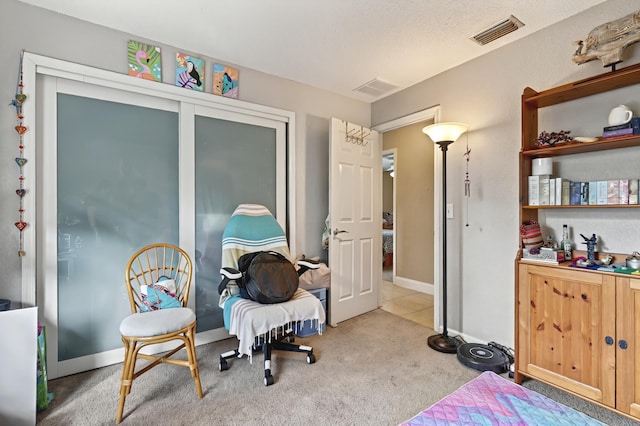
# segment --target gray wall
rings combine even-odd
[[[18,153],[14,110],[7,106],[15,94],[20,49],[38,54],[122,73],[127,73],[127,40],[132,39],[149,42],[162,48],[163,82],[174,85],[175,51],[181,51],[203,56],[189,50],[189,46],[169,46],[81,21],[12,0],[0,0],[0,98],[5,106],[0,116],[0,227],[2,238],[0,246],[0,298],[21,300],[21,262],[17,254],[19,245],[19,233],[14,224],[18,219],[18,201],[15,191],[18,187],[18,169],[14,159]],[[350,99],[243,67],[238,64],[240,82],[239,99],[296,112],[296,149],[297,217],[296,242],[299,252],[311,256],[327,257],[321,246],[321,235],[328,209],[328,138],[329,118],[333,116],[370,127],[370,107],[367,103]],[[211,64],[213,60],[233,66],[222,58],[202,57],[207,60],[205,91],[211,93]],[[26,94],[34,88],[25,88]]]
[[[441,105],[441,121],[459,121],[469,124],[468,142],[471,149],[470,174],[472,192],[468,208],[469,227],[465,227],[464,215],[460,214],[464,205],[465,135],[448,149],[448,202],[454,202],[456,218],[448,221],[448,244],[449,326],[475,338],[513,345],[514,319],[514,261],[518,247],[518,155],[521,142],[520,97],[525,86],[543,90],[607,71],[598,60],[578,66],[571,61],[573,41],[584,39],[589,30],[601,24],[624,16],[639,9],[637,0],[611,0],[571,18],[372,104],[372,126],[436,105]],[[544,231],[557,235],[563,221],[569,221],[574,235],[595,233],[606,238],[608,250],[628,254],[640,246],[640,225],[637,213],[608,210],[604,213],[565,210],[564,216],[547,222],[553,225]],[[575,136],[586,129],[597,132],[605,125],[609,110],[620,103],[637,102],[638,97],[625,90],[616,98],[598,102],[599,109],[579,110],[585,117],[571,117]],[[640,43],[625,50],[623,67],[640,61]],[[593,178],[607,173],[599,160],[609,154],[599,154],[598,161],[590,161],[589,172],[581,173]],[[616,163],[616,168],[633,164],[627,157]],[[566,127],[550,127],[546,130],[560,130]],[[640,104],[635,112],[640,113]]]

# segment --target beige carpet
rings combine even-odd
[[[336,328],[329,328],[323,335],[295,340],[313,346],[317,359],[315,364],[307,365],[303,354],[275,352],[272,367],[276,383],[268,388],[263,385],[262,354],[256,354],[252,365],[246,359],[232,360],[228,371],[218,372],[218,354],[235,347],[235,338],[197,347],[204,397],[198,400],[192,379],[185,368],[163,365],[155,368],[134,382],[132,392],[126,401],[123,425],[395,425],[414,416],[481,373],[459,364],[455,355],[442,354],[427,348],[426,339],[434,331],[381,310],[377,310],[342,323]],[[50,381],[49,387],[56,395],[49,408],[38,415],[38,425],[113,425],[118,401],[120,364],[88,372]],[[625,424],[622,418],[578,399],[574,402],[590,415],[599,416],[601,421]],[[567,395],[560,392],[556,398],[561,400]]]

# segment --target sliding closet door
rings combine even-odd
[[[188,91],[168,90],[161,84],[158,91],[126,84],[110,84],[97,78],[90,84],[47,75],[38,77],[37,167],[38,171],[36,229],[37,243],[37,300],[41,322],[47,326],[48,365],[50,379],[121,362],[124,354],[118,325],[130,312],[124,281],[126,263],[135,251],[149,243],[164,242],[179,245],[191,255],[196,270],[189,305],[196,311],[198,344],[227,338],[218,301],[217,287],[220,281],[221,241],[222,232],[234,209],[241,203],[263,204],[272,211],[285,231],[287,215],[287,123],[291,117],[265,107],[242,108],[188,97]],[[157,352],[169,348],[153,347]]]
[[[237,206],[243,203],[263,204],[284,224],[285,197],[285,154],[286,146],[285,127],[283,123],[234,113],[230,114],[207,108],[197,108],[195,119],[195,239],[197,332],[223,327],[222,311],[218,306],[218,297],[217,287],[220,282],[221,240],[224,227]]]
[[[54,132],[44,137],[41,158],[44,170],[41,215],[48,227],[44,251],[47,264],[58,269],[55,278],[46,273],[46,292],[55,291],[57,298],[47,297],[48,306],[56,300],[58,305],[46,312],[51,327],[47,331],[54,343],[48,348],[58,360],[50,368],[53,377],[60,376],[121,360],[121,340],[118,323],[131,312],[124,282],[125,266],[131,255],[141,247],[156,242],[179,243],[178,192],[178,116],[176,103],[51,78],[45,106],[55,111]]]

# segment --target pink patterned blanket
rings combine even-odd
[[[452,425],[507,425],[511,426],[534,425],[604,425],[604,424],[582,413],[548,398],[538,393],[518,385],[490,371],[486,371],[427,409],[402,424],[402,426],[435,425],[439,426]]]

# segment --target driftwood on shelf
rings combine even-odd
[[[624,17],[598,26],[589,32],[585,40],[574,41],[575,49],[573,57],[573,62],[580,64],[593,60],[600,59],[605,67],[614,65],[622,61],[622,54],[625,48],[630,45],[640,41],[640,11],[637,11]]]

